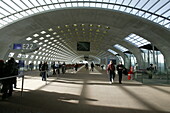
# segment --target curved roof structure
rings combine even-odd
[[[142,62],[141,59],[140,51],[137,46],[133,45],[133,42],[127,43],[126,37],[134,37],[130,34],[135,34],[139,38],[140,36],[143,40],[138,39],[139,43],[145,40],[155,45],[165,56],[165,57],[170,55],[169,50],[170,44],[169,46],[170,38],[169,40],[170,32],[169,33],[170,25],[170,0],[164,0],[163,1],[157,0],[87,0],[41,0],[0,0],[0,27],[1,27],[0,31],[1,37],[0,35],[1,58],[4,58],[5,53],[10,52],[8,46],[13,43],[22,41],[35,43],[39,44],[40,48],[39,50],[29,55],[28,58],[36,61],[41,60],[56,61],[54,60],[71,61],[75,58],[82,58],[78,56],[86,55],[90,55],[95,56],[92,58],[98,58],[106,56],[109,48],[121,55],[123,52],[115,48],[113,45],[120,44],[126,48],[134,54],[139,62]],[[79,41],[90,42],[90,52],[83,52],[77,51],[77,42]],[[166,60],[170,63],[170,59]],[[18,56],[19,55],[17,54],[13,54]]]
[[[14,0],[1,0],[0,3],[1,4],[0,9],[0,26],[2,27],[5,25],[25,17],[30,16],[34,14],[50,10],[72,7],[94,7],[107,9],[116,10],[132,14],[145,18],[161,25],[165,27],[170,28],[170,12],[169,14],[170,6],[170,1],[168,0],[162,0],[164,1],[156,0],[56,0]]]

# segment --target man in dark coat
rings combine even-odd
[[[122,84],[121,80],[122,82],[122,74],[124,69],[125,69],[123,64],[121,63],[123,62],[119,62],[118,66],[117,64],[117,69],[119,77],[119,83]]]

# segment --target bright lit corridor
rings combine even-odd
[[[92,72],[83,67],[77,71],[79,72],[70,72],[63,75],[58,76],[54,75],[48,77],[47,82],[42,81],[38,71],[26,72],[27,76],[25,76],[24,83],[24,90],[21,97],[21,92],[19,87],[21,87],[21,79],[18,79],[17,85],[18,89],[14,89],[13,96],[6,101],[0,101],[0,113],[170,113],[170,85],[147,85],[131,80],[127,80],[126,76],[123,77],[122,85],[118,83],[118,76],[117,74],[113,84],[109,84],[108,76],[105,71],[103,71],[96,66],[95,70]]]

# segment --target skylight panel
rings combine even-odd
[[[39,40],[34,40],[33,43],[37,43],[38,41]]]
[[[57,8],[60,8],[60,5],[59,4],[55,4],[56,9]]]
[[[64,3],[59,5],[61,6],[61,8],[67,7],[66,6],[66,4]]]
[[[44,42],[48,42],[48,40],[44,40]]]
[[[130,6],[134,7],[138,1],[139,0],[131,0],[131,2],[129,6]]]
[[[39,51],[34,51],[36,52],[32,52],[35,54]]]
[[[42,45],[44,43],[40,42],[39,45]]]
[[[0,1],[1,7],[11,13],[15,13],[15,11],[9,7],[9,6],[4,3]]]
[[[44,11],[45,10],[41,7],[36,8],[40,11]]]
[[[39,3],[35,0],[31,0],[30,3],[31,1],[34,5],[35,6],[39,6]]]
[[[17,11],[20,11],[23,10],[16,5],[10,0],[4,0],[3,2],[7,3],[7,4]],[[2,6],[2,2],[0,1],[1,6]]]
[[[43,52],[39,52],[38,55],[39,55]]]
[[[51,44],[53,42],[48,42],[48,44]]]
[[[44,44],[43,47],[47,46],[47,44]]]
[[[3,19],[5,21],[9,23],[10,22],[11,22],[13,21],[9,18],[7,17]]]
[[[30,15],[34,13],[30,10],[26,10],[26,12]]]
[[[49,10],[49,7],[48,6],[44,6],[42,7],[46,10]]]
[[[150,44],[150,42],[143,38],[135,34],[130,34],[129,36],[125,37],[125,39],[124,40],[136,46],[136,47],[140,47],[144,45]]]
[[[51,37],[50,40],[53,40],[54,38],[55,37]]]
[[[30,59],[33,59],[34,57],[34,55],[32,55],[31,54]]]
[[[30,56],[26,54],[25,57],[26,58],[28,58]]]
[[[114,47],[123,52],[128,51],[128,49],[118,44],[117,44],[115,45],[114,46]]]
[[[47,49],[43,48],[42,51],[45,51]]]
[[[50,9],[55,9],[54,5],[49,5]]]
[[[83,7],[84,3],[78,3],[78,6]]]
[[[28,14],[24,11],[20,12],[20,14],[24,16],[28,16]]]
[[[22,54],[19,53],[17,56],[17,58],[21,58]]]
[[[64,2],[64,0],[57,0],[60,2]],[[70,0],[72,1],[74,0]]]
[[[37,34],[32,35],[35,37],[36,37],[40,36]]]
[[[19,18],[20,18],[24,17],[20,14],[18,13],[14,15],[16,19],[13,19],[15,20]],[[17,17],[18,18],[16,18],[16,17]]]
[[[54,32],[53,35],[56,35],[58,33]]]
[[[46,37],[50,37],[49,33],[47,36],[46,34]]]
[[[0,7],[0,12],[4,15],[6,16],[9,15],[11,14]]]
[[[45,34],[46,32],[45,31],[41,31],[41,34]]]
[[[28,7],[19,0],[16,0],[12,2],[16,2],[14,3],[16,4],[23,9],[28,9]]]
[[[108,49],[108,51],[115,55],[118,54],[118,53],[110,49]]]
[[[15,53],[11,52],[10,52],[8,56],[9,57],[13,57]]]
[[[47,4],[43,1],[45,0],[37,0],[38,3],[42,5],[46,5]]]
[[[45,38],[43,37],[38,38],[41,40],[42,40]]]
[[[25,39],[28,41],[33,40],[31,39],[33,38],[29,37]]]
[[[72,7],[72,4],[70,3],[66,3],[67,8],[68,7]]]
[[[59,35],[55,36],[58,38],[61,36]]]
[[[51,0],[43,0],[48,4],[52,4]]]
[[[24,3],[30,8],[34,7],[33,6],[28,0],[23,0]]]

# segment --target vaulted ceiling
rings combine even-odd
[[[140,49],[132,44],[127,42],[125,38],[132,34],[142,37],[153,44],[166,56],[170,55],[169,50],[170,45],[169,44],[170,40],[169,38],[170,34],[169,30],[170,20],[169,6],[170,6],[169,0],[164,0],[166,1],[160,3],[156,0],[152,3],[148,0],[143,1],[143,3],[139,0],[136,2],[133,0],[129,0],[129,2],[123,0],[119,3],[115,1],[59,1],[56,3],[51,0],[51,4],[44,1],[44,5],[40,3],[37,5],[31,7],[31,5],[24,9],[24,6],[22,6],[23,11],[16,8],[11,14],[3,13],[5,9],[9,11],[14,10],[14,5],[9,6],[9,4],[5,0],[0,2],[7,5],[11,8],[4,9],[1,5],[1,18],[0,22],[1,26],[0,33],[0,48],[1,46],[0,57],[2,58],[6,57],[5,54],[12,51],[8,48],[12,43],[19,42],[37,43],[41,48],[33,53],[29,53],[29,56],[26,58],[38,61],[38,60],[57,61],[55,60],[67,61],[69,62],[76,58],[83,58],[79,56],[85,55],[89,55],[97,59],[109,55],[108,49],[112,49],[119,54],[122,55],[122,51],[119,50],[114,47],[115,44],[119,44],[123,46],[133,53],[136,57],[139,62],[141,61]],[[77,41],[86,42],[90,42],[90,51],[77,51]],[[24,1],[19,0],[23,4],[29,4]],[[19,4],[15,3],[12,0],[11,2],[19,7]],[[26,1],[32,4],[34,4],[32,0]],[[17,59],[19,53],[14,55]],[[68,7],[68,4],[72,4],[72,7]],[[163,7],[157,7],[158,4]],[[45,10],[47,6],[50,9]],[[85,5],[89,4],[89,7],[85,6]],[[148,4],[152,5],[149,8]],[[15,18],[14,21],[10,19]],[[23,12],[25,12],[25,17]],[[3,16],[3,14],[7,14]]]

